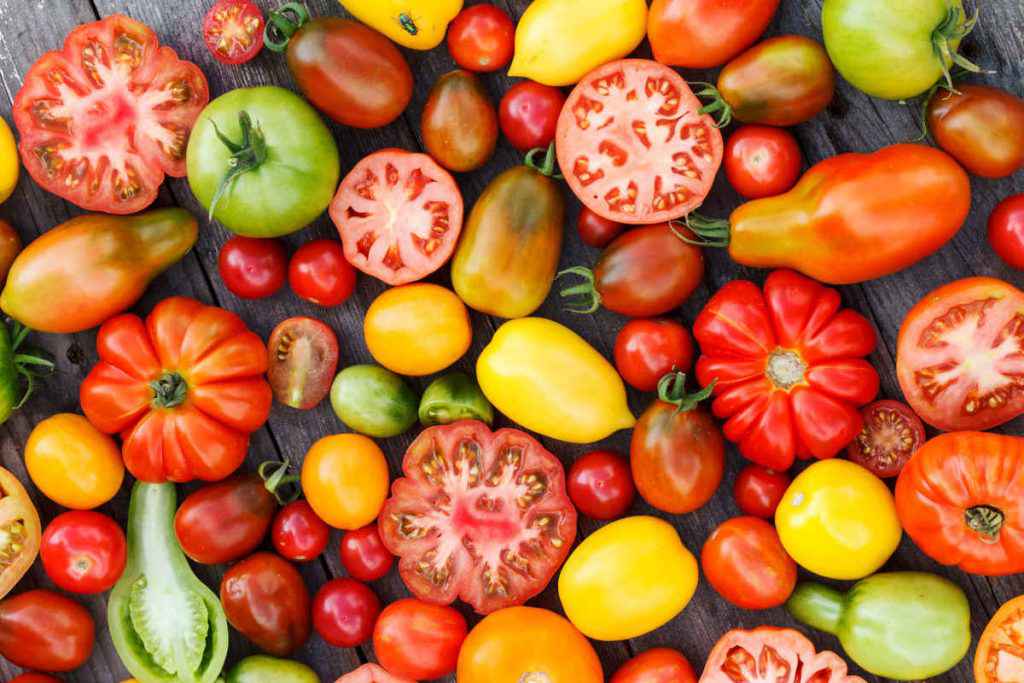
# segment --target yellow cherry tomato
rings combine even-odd
[[[660,627],[680,613],[691,600],[698,584],[698,571],[696,559],[683,545],[676,530],[664,520],[647,516],[636,516],[618,520],[599,529],[585,539],[571,554],[561,570],[558,583],[559,596],[566,615],[584,635],[597,640],[623,640],[640,636]]]
[[[28,473],[33,482],[45,496],[62,506],[77,510],[93,509],[111,500],[120,488],[124,477],[124,467],[120,450],[113,439],[98,430],[84,417],[76,414],[62,413],[53,416],[37,424],[31,433],[25,447],[25,462]]]
[[[776,527],[785,550],[802,567],[824,577],[842,580],[856,580],[872,574],[882,566],[896,550],[902,534],[892,493],[882,481],[865,468],[846,460],[832,459],[814,463],[800,474],[788,488],[776,511],[775,519]]]
[[[644,39],[647,26],[647,0],[534,0],[522,16],[516,29],[514,58],[509,70],[509,76],[524,77],[551,86],[563,86],[575,84],[594,68],[630,54]]]
[[[436,373],[448,367],[464,355],[469,348],[472,338],[472,332],[468,311],[460,299],[450,290],[434,284],[418,283],[391,288],[382,293],[370,306],[364,318],[364,335],[370,353],[379,364],[396,373],[409,376],[421,376]]]
[[[15,139],[9,126],[4,119],[0,116],[0,204],[7,200],[13,192],[18,180],[20,167]]]
[[[301,486],[307,501],[319,517],[332,527],[352,531],[368,524],[377,517],[388,494],[389,473],[386,459],[380,448],[369,438],[356,434],[340,434],[322,438],[314,444],[306,454],[301,473]]]
[[[583,339],[565,326],[546,319],[533,317],[512,320],[503,324],[479,356],[476,367],[478,382],[489,401],[509,418],[530,430],[563,441],[575,443],[593,443],[621,429],[631,428],[637,422],[628,407],[625,388],[621,378],[611,364]]]
[[[429,50],[439,45],[445,36],[448,24],[458,15],[463,5],[463,0],[340,0],[340,4],[356,18],[387,36],[398,44],[417,50]]]

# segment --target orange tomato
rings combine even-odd
[[[1020,634],[1024,628],[1024,595],[1020,595],[1003,604],[989,622],[981,636],[976,651],[973,665],[975,683],[1010,683],[1021,680],[1024,669],[1024,656],[1020,647]]]
[[[55,415],[39,423],[31,433],[25,447],[25,464],[31,479],[45,496],[64,507],[79,510],[92,509],[109,501],[119,490],[125,474],[120,450],[112,439],[98,430],[83,417],[76,414],[63,413]]]
[[[322,438],[314,444],[306,454],[301,473],[301,485],[307,501],[319,517],[333,527],[346,530],[358,529],[372,522],[378,515],[388,494],[389,471],[386,459],[380,448],[369,438],[356,434],[340,434]]]

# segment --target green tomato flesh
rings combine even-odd
[[[372,437],[383,438],[399,435],[408,430],[417,419],[418,397],[401,377],[381,367],[372,365],[355,365],[342,370],[335,379],[331,389],[331,404],[338,418],[346,425],[355,431]]]

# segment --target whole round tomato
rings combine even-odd
[[[555,139],[559,115],[566,100],[564,93],[558,88],[541,84],[528,80],[523,80],[513,85],[502,97],[499,107],[499,124],[504,135],[515,148],[524,153],[537,148],[547,148]]]
[[[260,476],[253,474],[243,474],[200,488],[186,497],[175,514],[174,525],[177,540],[184,553],[195,562],[203,564],[222,564],[236,561],[253,552],[263,541],[278,506],[278,501]]]
[[[988,239],[992,248],[999,257],[1010,266],[1019,270],[1024,270],[1024,194],[1017,194],[1006,198],[997,205],[990,216],[988,223]]]
[[[1009,176],[1024,166],[1024,100],[1002,89],[985,85],[963,84],[950,91],[940,88],[931,96],[926,112],[928,129],[938,145],[954,157],[972,174],[988,178],[999,178]]]
[[[447,37],[448,50],[457,64],[465,69],[478,72],[492,72],[503,68],[511,61],[514,49],[515,25],[506,12],[493,4],[478,4],[463,9],[452,22],[449,27]]]
[[[369,639],[373,634],[376,621],[381,610],[380,601],[374,592],[364,584],[347,578],[332,579],[322,586],[314,598],[312,609],[313,626],[324,641],[336,647],[356,647]]]
[[[1013,644],[1014,640],[1024,627],[1024,596],[1017,596],[1004,603],[988,622],[978,642],[973,662],[974,683],[1010,683],[1015,675],[1013,671],[1024,665],[1024,657],[1018,652]]]
[[[342,564],[351,577],[364,582],[374,581],[388,574],[394,562],[394,557],[383,543],[376,522],[363,527],[345,532],[340,541],[339,552]]]
[[[758,0],[743,2],[723,2],[719,0],[653,0],[648,17],[648,36],[656,60],[666,65],[703,69],[721,66],[754,43],[764,32],[778,9],[779,0]]]
[[[218,268],[221,278],[232,293],[243,299],[258,299],[270,296],[279,290],[285,283],[288,259],[283,245],[274,239],[259,239],[240,236],[235,236],[227,241],[221,249],[218,259]]]
[[[221,63],[231,65],[241,64],[252,60],[263,48],[264,19],[261,9],[250,0],[217,0],[208,10],[203,23],[203,34],[204,40],[213,57]]]
[[[636,319],[628,322],[617,335],[614,348],[614,355],[616,368],[625,381],[637,390],[647,392],[657,390],[658,382],[667,374],[674,371],[689,372],[692,366],[694,354],[693,341],[687,329],[679,323],[666,319]]]
[[[303,645],[310,635],[310,597],[302,577],[292,564],[271,553],[259,552],[232,566],[223,576],[220,587],[220,599],[230,625],[263,650],[276,656],[283,657],[290,655]]]
[[[319,517],[332,527],[349,530],[363,527],[377,517],[387,496],[389,476],[386,458],[380,448],[369,438],[356,434],[339,434],[321,438],[306,453],[301,472],[301,486],[307,501]]]
[[[801,151],[794,136],[786,130],[778,127],[752,124],[740,127],[729,139],[725,151],[724,165],[728,181],[737,192],[746,199],[755,199],[783,194],[794,186],[800,176],[802,161]]]
[[[110,590],[123,573],[127,559],[127,544],[124,532],[114,520],[106,515],[89,511],[71,511],[57,516],[47,527],[42,537],[40,556],[47,575],[60,589],[77,594],[96,594]]]
[[[604,248],[621,233],[625,226],[620,223],[605,218],[595,213],[587,207],[582,207],[577,220],[577,229],[581,239],[585,244],[597,248]]]
[[[24,455],[26,468],[33,483],[48,498],[65,507],[77,510],[89,510],[110,501],[120,488],[124,478],[124,466],[120,450],[111,438],[101,432],[82,416],[62,412],[40,422],[33,428],[25,447]]]
[[[356,282],[356,272],[346,259],[342,245],[334,240],[318,239],[304,244],[294,253],[288,266],[288,279],[291,289],[301,298],[324,307],[337,306],[347,300],[354,290]]]
[[[237,663],[225,674],[223,680],[227,683],[267,683],[271,681],[275,683],[320,683],[320,679],[314,671],[306,665],[296,661],[277,658],[266,655],[250,655]]]
[[[579,511],[595,520],[611,520],[622,516],[631,506],[635,496],[635,489],[628,461],[622,455],[609,451],[592,451],[578,458],[571,466],[567,476],[567,489],[570,499]]]
[[[22,483],[13,473],[0,466],[0,487],[2,506],[0,510],[0,554],[4,559],[3,566],[0,566],[0,599],[8,594],[19,582],[32,566],[38,554],[41,541],[41,523],[39,515]]]
[[[406,678],[394,676],[378,665],[374,663],[368,663],[361,666],[353,671],[342,676],[334,683],[417,683]]]
[[[95,638],[95,624],[88,610],[76,602],[49,590],[35,589],[0,601],[0,654],[11,663],[22,668],[53,672],[73,671],[83,665],[92,654]]]
[[[268,359],[267,377],[275,399],[282,404],[301,410],[308,410],[318,405],[328,395],[339,358],[338,340],[332,329],[322,322],[311,317],[299,316],[286,319],[277,325],[271,333],[267,343]]]
[[[331,405],[337,417],[352,430],[376,438],[387,438],[404,433],[417,421],[419,398],[403,379],[387,369],[371,364],[350,366],[338,373],[331,388]]]
[[[620,667],[610,679],[610,683],[697,683],[697,678],[688,660],[678,651],[668,648],[653,648],[635,656]]]
[[[12,679],[11,679],[9,683],[63,683],[58,679],[48,675],[30,672],[19,675]]]
[[[737,517],[721,523],[705,542],[701,555],[702,571],[715,590],[729,602],[744,609],[759,610],[778,607],[784,604],[795,588],[797,579],[797,565],[783,547],[775,528],[765,520],[755,517]]]
[[[921,419],[906,405],[897,401],[883,400],[869,405],[862,410],[863,428],[860,433],[847,448],[847,455],[850,460],[866,468],[878,477],[885,478],[897,476],[905,464],[925,440],[925,432]]]
[[[801,633],[792,629],[763,626],[752,630],[733,629],[722,636],[709,654],[701,679],[705,683],[797,683],[813,681],[832,683],[865,683],[863,678],[848,673],[848,664],[832,651],[817,652],[813,644]]]
[[[380,613],[373,631],[373,647],[378,660],[386,670],[396,675],[417,680],[439,678],[455,672],[460,649],[467,635],[467,625],[463,616],[451,607],[427,603],[414,598],[407,598],[391,603]]]
[[[778,506],[791,482],[789,476],[784,472],[779,472],[757,465],[752,464],[743,468],[738,475],[734,484],[733,493],[737,506],[744,514],[766,519],[772,519],[775,515]]]
[[[0,204],[6,201],[13,193],[17,185],[20,172],[20,164],[17,153],[17,144],[13,134],[6,120],[0,117]],[[5,230],[10,230],[7,222]]]
[[[299,500],[290,503],[282,508],[274,518],[271,535],[274,549],[286,559],[297,562],[308,562],[320,556],[328,545],[330,533],[328,525],[318,517],[307,501]]]
[[[447,169],[458,172],[468,172],[482,167],[493,155],[498,137],[498,118],[484,86],[477,76],[468,71],[459,69],[440,76],[429,94],[422,113],[421,122],[421,133],[425,149],[439,163]],[[494,5],[477,5],[481,8],[490,7],[501,13]]]

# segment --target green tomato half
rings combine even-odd
[[[384,438],[399,435],[408,430],[417,419],[418,397],[402,378],[387,369],[373,365],[355,365],[342,370],[336,377],[331,389],[331,403],[335,413],[344,424],[353,430],[371,437]]]
[[[226,674],[226,683],[320,683],[320,679],[313,670],[304,664],[291,660],[281,659],[265,655],[255,655],[245,658],[238,663]]]

